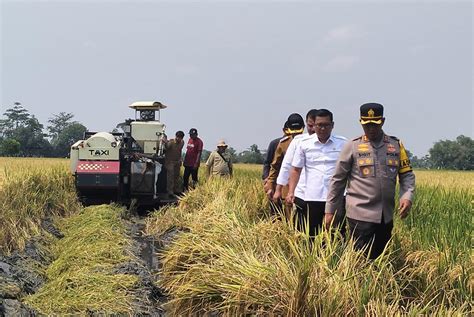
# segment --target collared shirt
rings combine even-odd
[[[294,158],[292,162],[292,166],[306,169],[305,178],[305,190],[304,201],[326,201],[330,181],[333,175],[339,155],[347,139],[341,136],[331,135],[325,143],[321,143],[318,138],[316,133],[312,135],[302,139],[296,151]]]
[[[270,142],[268,147],[263,165],[262,180],[266,180],[269,175],[271,167],[271,163],[272,163],[275,152],[280,140],[285,136],[281,136],[281,137],[275,139]]]
[[[226,151],[220,154],[219,154],[217,150],[211,153],[206,163],[208,170],[209,175],[215,175],[226,176],[231,175],[232,169],[232,165],[230,153]]]
[[[297,147],[302,139],[310,135],[306,133],[304,134],[295,136],[291,142],[285,154],[277,179],[277,185],[281,185],[284,186],[288,185],[291,166]],[[304,200],[305,185],[305,169],[303,168],[301,172],[299,180],[297,185],[295,189],[294,195],[299,198]]]
[[[397,138],[385,135],[380,142],[371,142],[364,136],[356,138],[346,144],[341,153],[331,182],[326,205],[325,213],[334,213],[339,205],[344,190],[347,183],[346,208],[347,218],[374,223],[381,223],[382,219],[387,223],[393,220],[394,200],[397,180],[397,176],[400,183],[400,198],[412,200],[415,189],[415,177],[405,150],[401,142]]]

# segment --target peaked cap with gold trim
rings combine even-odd
[[[383,120],[383,105],[376,103],[365,103],[367,104],[363,104],[360,108],[360,122],[362,125],[370,123],[379,124],[381,124]]]

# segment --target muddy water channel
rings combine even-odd
[[[45,273],[49,266],[55,261],[50,250],[51,244],[63,238],[63,233],[50,221],[45,221],[43,228],[46,233],[32,239],[28,242],[23,251],[16,251],[9,255],[0,255],[0,316],[33,316],[42,314],[26,304],[25,298],[39,291],[48,281]],[[129,261],[118,264],[113,270],[112,274],[130,275],[136,277],[137,282],[130,291],[134,299],[131,305],[131,311],[133,315],[143,315],[162,316],[166,314],[163,305],[167,302],[167,298],[156,282],[159,278],[160,263],[158,254],[166,241],[160,241],[144,234],[146,216],[134,215],[124,221],[126,228],[125,232],[131,243],[131,249],[127,251],[132,254]],[[103,315],[102,311],[93,309],[87,311],[87,315]],[[171,237],[164,237],[168,241]],[[78,311],[79,315],[85,312]]]

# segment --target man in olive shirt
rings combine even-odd
[[[180,169],[182,162],[182,151],[184,144],[183,137],[184,139],[184,131],[177,131],[174,139],[169,140],[166,144],[165,161],[165,166],[167,173],[167,191],[170,197],[181,192],[178,187],[179,178],[180,174]]]
[[[370,251],[369,257],[374,260],[381,254],[390,239],[393,225],[394,200],[397,176],[400,184],[399,214],[402,219],[406,217],[412,205],[412,201],[415,189],[415,176],[412,170],[406,151],[401,142],[395,137],[386,135],[382,129],[385,119],[383,115],[383,105],[375,103],[368,103],[360,106],[360,122],[364,131],[364,135],[347,142],[340,154],[329,188],[325,211],[325,220],[327,227],[331,224],[333,216],[347,186],[346,205],[346,214],[351,234],[357,249],[368,247]]]
[[[233,173],[232,163],[231,159],[231,155],[226,151],[227,147],[226,141],[221,140],[217,145],[217,150],[213,151],[210,155],[206,163],[208,177],[218,176],[223,177],[231,177]]]

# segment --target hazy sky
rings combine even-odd
[[[1,10],[1,114],[16,101],[20,102],[45,125],[51,116],[62,111],[74,113],[75,119],[92,130],[110,131],[116,124],[135,115],[128,105],[136,100],[159,100],[170,107],[160,114],[170,136],[178,129],[188,132],[189,128],[197,127],[207,149],[213,149],[218,139],[223,138],[240,152],[254,143],[265,149],[270,140],[281,135],[281,128],[289,113],[297,112],[303,115],[311,108],[329,108],[335,115],[335,133],[352,139],[363,132],[357,120],[361,103],[376,101],[385,105],[386,133],[400,137],[408,149],[417,155],[424,155],[437,139],[452,139],[461,134],[473,137],[473,6],[471,2],[385,1],[304,2],[296,1],[193,1],[120,1],[1,1]]]

